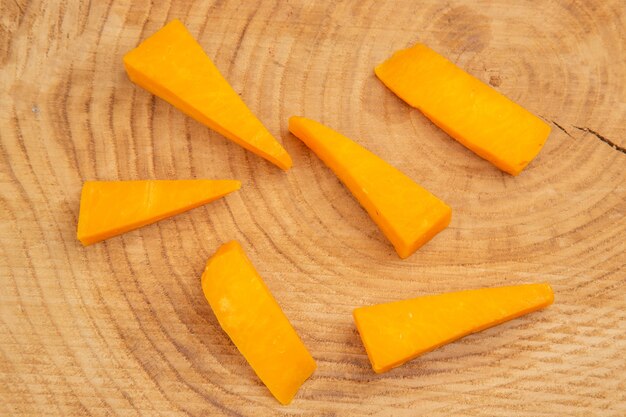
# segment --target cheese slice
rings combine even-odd
[[[165,100],[196,120],[245,148],[287,171],[292,165],[292,161],[289,155],[252,112],[230,85],[201,47],[181,22],[175,19],[124,56],[124,64],[129,77],[136,84]]]
[[[424,353],[465,336],[543,308],[551,304],[554,298],[553,291],[548,283],[471,290],[420,297],[412,299],[358,308],[353,311],[354,319],[374,371],[380,373],[400,365]]]
[[[201,279],[202,289],[219,323],[261,380],[280,403],[289,404],[302,384],[315,370],[316,364],[296,332],[238,242],[232,241],[223,245],[208,261]]]
[[[213,201],[239,189],[241,185],[240,181],[230,180],[143,180],[139,181],[86,181],[82,188],[78,225],[77,238],[86,246],[194,208]]]
[[[423,44],[417,44],[410,48],[398,51],[390,58],[375,68],[375,73],[384,84],[408,104],[418,109],[434,123],[459,142],[500,169],[512,175],[517,175],[534,159],[544,145],[551,130],[548,124],[486,84],[461,69],[445,58]]]
[[[333,130],[315,121],[301,117],[291,117],[289,121],[289,130],[309,147],[339,178],[347,187],[390,241],[401,258],[406,258],[449,225],[451,217],[451,208],[399,170],[357,143]]]

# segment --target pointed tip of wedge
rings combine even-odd
[[[241,181],[237,180],[223,180],[228,187],[227,186],[228,191],[227,192],[229,193],[240,190],[242,185]]]
[[[94,243],[87,239],[78,232],[76,236],[80,243],[85,247],[89,246]]]
[[[181,28],[188,32],[187,28],[182,21],[178,18],[174,18],[165,24],[159,31],[167,30],[168,28],[177,27],[179,27],[177,29]]]
[[[381,63],[374,67],[374,73],[378,79],[382,81],[381,75],[382,67],[384,64],[384,62]]]
[[[238,240],[230,240],[218,248],[218,252],[229,251],[227,250],[238,249],[242,249],[242,247]]]
[[[284,153],[277,157],[275,161],[271,161],[284,171],[288,171],[293,166],[293,162],[291,156],[283,149]]]
[[[288,123],[289,131],[293,133],[293,128],[294,128],[302,123],[307,121],[310,120],[302,116],[291,116],[288,121]]]
[[[409,243],[397,244],[394,243],[394,247],[398,255],[401,259],[405,259],[413,255],[416,251],[429,242],[442,231],[448,227],[451,221],[452,215],[452,208],[442,201],[440,201],[441,205],[441,214],[438,220],[433,222],[432,227],[427,231]]]
[[[554,291],[552,287],[548,282],[544,282],[544,283],[537,284],[544,290],[545,300],[544,307],[551,305],[554,301]]]
[[[372,366],[372,370],[377,374],[381,374],[386,372],[390,370],[392,368],[384,367],[380,367],[373,365]]]

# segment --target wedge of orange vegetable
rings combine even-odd
[[[78,240],[86,246],[194,208],[215,200],[239,189],[241,185],[240,181],[230,180],[145,180],[143,181],[86,181],[83,186],[81,197],[77,236]]]
[[[284,404],[290,403],[301,385],[315,370],[316,364],[287,318],[237,241],[232,241],[223,245],[208,261],[201,280],[203,291],[220,325],[263,382],[278,401]]]
[[[410,48],[396,52],[391,58],[375,68],[375,73],[384,84],[407,103],[423,112],[431,121],[468,148],[500,169],[513,175],[518,175],[539,152],[543,146],[551,130],[550,126],[520,106],[481,81],[456,66],[445,58],[423,44],[417,44]]]
[[[172,104],[183,112],[245,148],[286,170],[292,166],[291,158],[281,145],[248,108],[193,37],[179,20],[173,20],[124,56],[124,64],[129,77],[135,83]]]
[[[358,308],[354,310],[353,316],[374,371],[380,373],[400,365],[424,353],[465,336],[548,306],[553,302],[553,291],[548,283],[472,290],[421,297],[395,302]]]
[[[315,152],[318,156],[339,178],[348,188],[391,242],[401,258],[406,258],[442,230],[448,226],[451,218],[451,208],[393,166],[348,138],[317,122],[301,117],[290,117],[289,122],[289,130]]]

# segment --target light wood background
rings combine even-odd
[[[380,1],[125,1],[1,0],[0,19],[0,416],[205,416],[209,415],[386,416],[626,416],[626,4],[622,1]],[[420,40],[553,124],[554,129],[542,153],[518,178],[504,174],[462,147],[397,98],[374,77],[373,67],[395,51]],[[460,289],[549,281],[556,291],[556,303],[548,309],[464,339],[382,375],[373,374],[350,315],[356,306]],[[174,17],[181,18],[252,109],[290,152],[296,166],[287,174],[214,133],[127,81],[121,56]],[[205,262],[222,242],[238,238],[319,364],[318,369],[288,408],[273,399],[221,330],[202,294],[199,279]],[[373,223],[329,170],[286,130],[289,115],[303,115],[326,123],[387,159],[453,207],[451,226],[409,259],[401,261]],[[242,190],[220,201],[85,249],[75,238],[81,184],[84,180],[149,179],[232,178],[243,180]]]

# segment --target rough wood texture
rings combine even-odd
[[[626,46],[626,14],[623,0],[542,2],[458,1],[251,2],[6,0],[0,3],[0,92],[0,416],[289,415],[622,416],[626,415]],[[455,142],[391,93],[373,76],[374,65],[419,39],[553,124],[554,130],[540,156],[517,179],[502,173]],[[353,307],[444,291],[547,280],[553,284],[557,301],[549,309],[467,338],[382,375],[373,374],[351,319]],[[240,94],[294,157],[295,168],[286,174],[188,118],[169,105],[130,84],[122,68],[122,55],[175,16],[183,20]],[[316,359],[319,368],[289,407],[281,407],[267,392],[217,324],[200,288],[200,275],[208,255],[228,239],[239,239]],[[287,131],[287,117],[295,113],[316,119],[359,141],[406,172],[453,207],[452,225],[408,260],[401,261],[377,228],[326,167]],[[210,205],[85,249],[75,238],[80,185],[86,179],[203,178],[241,178],[243,190]]]

